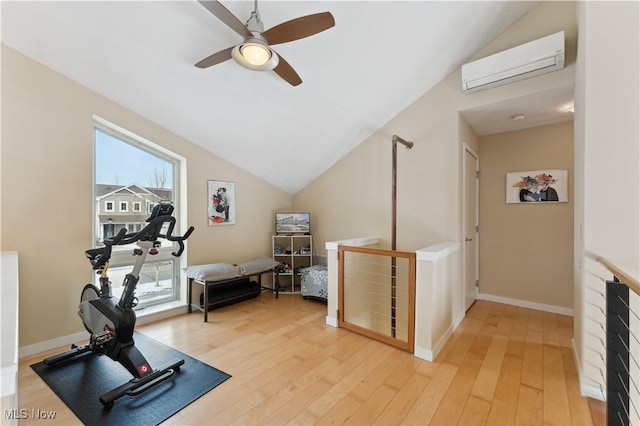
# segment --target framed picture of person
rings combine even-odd
[[[507,173],[506,180],[506,203],[551,203],[568,202],[568,170],[538,170],[536,171],[528,171]]]
[[[235,202],[236,198],[234,182],[212,180],[208,180],[208,222],[209,226],[228,225],[235,224],[236,218],[236,206]]]

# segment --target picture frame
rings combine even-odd
[[[561,203],[568,202],[568,170],[536,170],[534,171],[511,172],[506,174],[506,203],[529,204],[538,204]]]
[[[214,180],[207,180],[208,198],[207,197],[208,214],[208,222],[209,226],[231,225],[236,223],[236,195],[234,182]]]

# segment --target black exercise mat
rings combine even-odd
[[[154,369],[161,368],[174,359],[185,359],[184,363],[172,378],[137,396],[125,396],[115,401],[111,408],[104,408],[99,399],[100,395],[131,380],[132,376],[126,369],[109,357],[88,353],[54,367],[48,367],[42,362],[30,366],[64,402],[85,425],[144,425],[159,424],[232,376],[227,374],[140,333],[135,332],[134,336],[135,344]]]

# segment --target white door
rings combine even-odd
[[[463,170],[463,203],[464,237],[463,250],[465,294],[464,296],[465,310],[468,310],[477,298],[478,290],[478,231],[479,221],[478,208],[479,156],[474,152],[468,146],[464,145]]]

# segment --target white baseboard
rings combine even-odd
[[[77,333],[70,335],[64,336],[34,344],[25,346],[19,348],[19,357],[21,358],[29,356],[52,349],[64,346],[69,346],[72,344],[87,341],[89,337],[88,333],[85,331],[83,332]]]
[[[574,309],[563,307],[552,305],[542,304],[528,301],[497,296],[487,294],[479,293],[477,299],[521,307],[547,312],[570,316],[574,316]]]
[[[436,344],[432,350],[427,350],[426,348],[418,347],[414,347],[414,356],[425,360],[431,362],[436,359],[437,356],[464,318],[465,314],[461,312],[441,337]]]
[[[439,353],[457,328],[460,324],[464,318],[465,314],[466,313],[462,312],[458,316],[449,327],[433,348],[433,360],[437,357]]]
[[[460,324],[464,319],[466,314],[465,312],[461,312],[454,320],[453,325],[453,330],[455,331]]]
[[[421,359],[425,360],[429,362],[433,362],[434,358],[435,358],[433,353],[434,352],[421,347],[415,347],[414,350],[414,356]]]
[[[588,397],[593,398],[602,401],[606,401],[606,396],[604,392],[598,387],[592,385],[588,385],[584,383],[583,376],[580,364],[577,355],[577,351],[575,345],[575,341],[576,340],[572,339],[572,351],[574,358],[574,362],[576,366],[577,371],[580,390],[582,397]]]
[[[24,346],[19,348],[19,358],[22,358],[53,349],[83,342],[88,340],[89,336],[87,331],[82,332],[60,337],[30,345]],[[159,308],[160,309],[147,308],[136,313],[137,319],[136,324],[141,325],[160,320],[176,316],[187,312],[187,306],[182,302],[175,302]]]
[[[333,327],[338,327],[338,323],[337,318],[326,316],[326,324]]]
[[[606,402],[606,397],[604,393],[600,389],[596,387],[591,385],[587,385],[582,382],[581,378],[579,378],[581,396],[588,397],[595,399]]]

